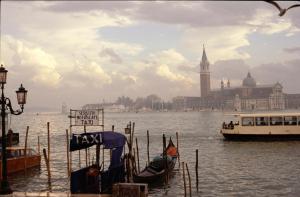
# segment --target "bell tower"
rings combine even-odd
[[[209,95],[210,91],[210,78],[209,63],[207,59],[207,58],[206,54],[205,49],[203,44],[203,50],[202,59],[200,63],[200,85],[201,97],[207,97]]]

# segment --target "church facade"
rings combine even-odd
[[[254,79],[249,71],[246,76],[242,81],[241,85],[237,87],[231,87],[229,79],[225,84],[222,79],[220,83],[220,88],[216,89],[211,89],[210,82],[210,71],[209,66],[210,66],[204,47],[202,57],[200,64],[200,89],[201,97],[191,97],[181,96],[173,98],[173,105],[175,110],[195,110],[208,109],[231,110],[237,111],[260,110],[283,110],[287,108],[296,108],[300,107],[300,94],[285,94],[283,91],[283,86],[277,82],[273,84],[258,85]]]

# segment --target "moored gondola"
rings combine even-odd
[[[133,181],[136,183],[146,183],[151,184],[159,182],[164,180],[165,176],[173,170],[176,163],[178,154],[177,150],[170,137],[169,143],[166,149],[166,161],[164,158],[163,154],[160,155],[155,157],[154,158],[147,167],[138,174],[134,174],[133,177]]]

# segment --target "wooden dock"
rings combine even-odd
[[[66,192],[54,192],[56,193],[48,192],[14,192],[13,194],[9,195],[2,195],[5,197],[112,197],[112,195],[106,194],[73,194]]]

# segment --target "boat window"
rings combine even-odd
[[[243,117],[242,120],[242,126],[253,126],[254,124],[254,118],[252,117]]]
[[[268,117],[255,117],[255,120],[256,126],[267,126],[268,124]]]
[[[275,116],[277,117],[270,117],[270,125],[273,125],[271,126],[276,125],[283,125],[283,118],[279,116]]]
[[[284,125],[297,125],[297,117],[295,116],[285,116],[284,119]]]
[[[298,124],[300,127],[300,116],[298,116]]]

